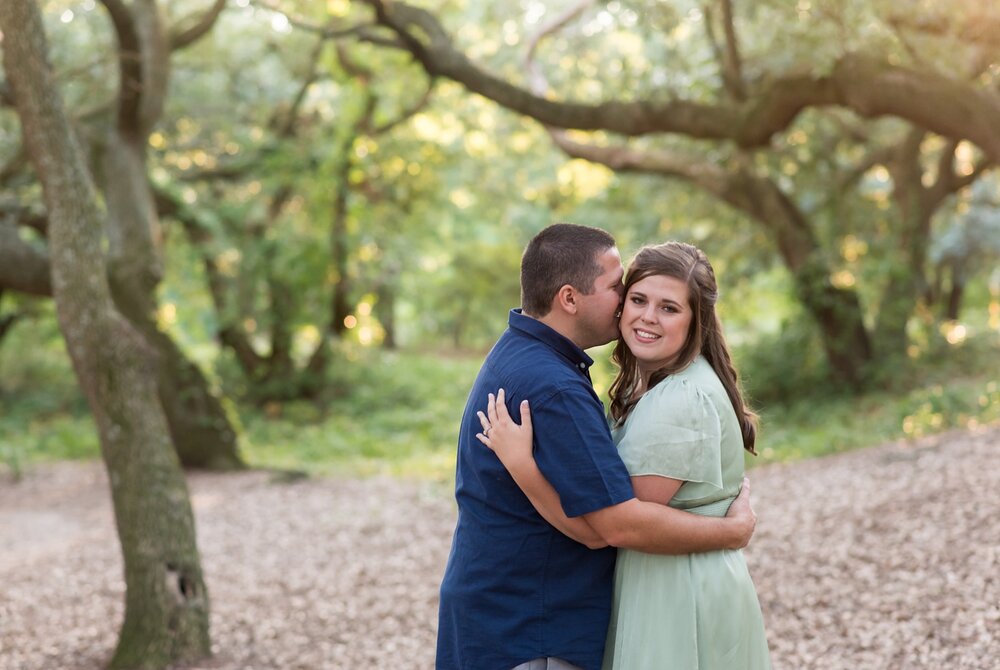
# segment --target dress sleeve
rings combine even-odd
[[[701,482],[723,488],[721,453],[721,421],[715,405],[706,393],[686,379],[667,378],[645,394],[633,410],[618,445],[619,453],[631,476],[660,475],[684,481]]]

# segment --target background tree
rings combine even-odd
[[[729,1],[667,5],[612,3],[595,13],[590,2],[579,2],[542,24],[537,13],[525,21],[534,26],[526,46],[531,71],[523,87],[468,60],[434,15],[405,3],[370,1],[377,18],[430,75],[450,77],[470,89],[546,124],[557,145],[570,155],[603,164],[621,172],[645,172],[682,179],[708,192],[766,228],[796,285],[796,292],[819,327],[832,373],[855,385],[864,381],[866,365],[877,352],[882,360],[905,350],[905,327],[920,293],[930,219],[945,197],[973,181],[990,162],[996,137],[987,119],[994,102],[981,75],[996,58],[996,49],[979,44],[957,49],[955,33],[949,33],[951,78],[929,69],[916,59],[905,67],[894,65],[912,53],[912,40],[926,40],[926,34],[902,37],[860,31],[863,25],[894,25],[883,4],[869,10],[764,6],[745,9],[737,18]],[[912,180],[925,178],[921,141],[907,154],[901,148],[891,163],[897,183],[894,193],[901,225],[893,227],[897,260],[886,259],[882,295],[865,310],[853,285],[837,281],[837,239],[821,230],[816,217],[830,218],[808,206],[781,170],[800,170],[801,161],[782,158],[781,144],[803,144],[801,130],[817,124],[803,110],[838,104],[865,118],[893,114],[937,131],[976,140],[988,157],[968,171],[956,175],[950,165],[958,140],[940,153],[936,180],[929,189]],[[535,52],[542,38],[550,38],[573,19],[582,26],[579,33],[559,41],[556,52],[577,54],[560,71],[557,97],[537,68]],[[960,95],[967,125],[955,113],[956,105],[928,107],[914,96],[945,88]],[[666,89],[686,92],[631,101],[631,92]],[[974,4],[966,4],[951,23],[956,25],[983,12]],[[737,21],[753,28],[753,44],[741,45]],[[619,144],[600,130],[637,138],[629,144]],[[845,161],[838,182],[856,171],[855,161]],[[618,45],[621,54],[603,70],[599,66]],[[877,311],[881,315],[871,334],[865,320]],[[592,131],[588,136],[561,131],[566,127]],[[843,118],[820,123],[844,127]],[[705,37],[699,41],[691,37],[697,28]],[[791,36],[771,34],[779,26]],[[561,102],[561,96],[586,102]]]
[[[3,32],[4,65],[21,122],[27,150],[43,188],[48,216],[52,285],[59,320],[80,385],[85,392],[100,433],[102,452],[108,473],[125,566],[126,610],[118,644],[110,666],[114,668],[160,668],[177,661],[209,655],[208,600],[195,541],[194,523],[184,480],[155,387],[156,353],[135,326],[117,311],[105,269],[103,230],[109,217],[101,210],[82,154],[72,132],[47,60],[47,49],[40,12],[32,0],[11,0],[0,5],[0,28]]]
[[[1000,293],[1000,212],[1000,186],[995,178],[981,180],[975,183],[965,199],[960,202],[956,212],[946,218],[946,225],[930,243],[930,256],[933,262],[934,279],[927,287],[929,304],[938,304],[945,319],[954,320],[959,318],[968,283],[977,273],[992,268],[990,279],[994,293]],[[1000,318],[999,312],[993,318]]]
[[[390,198],[369,166],[371,149],[428,104],[430,89],[410,95],[397,87],[389,97],[374,70],[336,41],[338,34],[302,15],[294,16],[295,31],[282,31],[259,41],[259,26],[241,23],[222,27],[230,35],[244,35],[193,53],[187,66],[200,71],[216,62],[253,61],[274,87],[244,86],[247,71],[223,69],[212,74],[227,78],[237,104],[225,109],[197,108],[201,95],[184,96],[195,105],[177,112],[178,124],[193,130],[156,138],[169,171],[157,188],[161,211],[181,222],[192,246],[201,257],[216,314],[218,338],[242,373],[246,394],[258,402],[316,396],[322,389],[335,342],[358,320],[351,314],[366,295],[381,297],[382,330],[392,323],[393,286],[398,270],[392,262],[362,278],[358,259],[379,260],[380,251],[364,240],[356,216],[375,200]],[[185,81],[185,90],[192,93],[215,79]],[[370,310],[374,299],[362,303]],[[404,173],[396,188],[410,176]]]
[[[216,391],[211,388],[203,373],[158,325],[156,293],[162,271],[159,223],[147,176],[147,149],[149,136],[161,115],[167,90],[170,53],[190,45],[207,34],[225,6],[224,0],[218,0],[210,9],[179,19],[173,28],[167,26],[157,3],[145,0],[127,4],[117,0],[103,2],[117,39],[118,78],[107,77],[115,70],[99,59],[64,74],[73,97],[108,96],[95,106],[89,99],[75,120],[76,130],[89,151],[88,164],[107,208],[108,272],[116,305],[157,350],[159,391],[174,446],[186,466],[222,469],[241,467],[235,429]],[[0,274],[0,286],[44,295],[49,288],[41,281],[46,213],[22,207],[19,216],[10,217],[0,227],[30,226],[42,234],[36,238],[35,254],[26,254],[26,245],[8,232],[0,241],[0,264],[10,269],[8,274]],[[9,182],[16,177],[23,182],[27,164],[18,151],[4,170]],[[118,83],[117,88],[108,92],[100,83],[77,81],[89,76]]]

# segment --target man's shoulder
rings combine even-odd
[[[571,362],[544,344],[530,338],[519,338],[499,343],[486,359],[485,365],[496,380],[510,390],[516,387],[534,391],[530,394],[536,398],[540,393],[549,395],[560,391],[588,393],[592,390],[592,385],[584,374],[573,366]]]

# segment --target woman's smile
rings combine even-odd
[[[641,342],[648,342],[650,343],[659,340],[661,336],[656,334],[649,331],[639,329],[635,329],[636,338]]]
[[[635,357],[641,370],[648,373],[665,365],[680,352],[686,342],[693,314],[689,304],[689,291],[686,283],[678,279],[662,275],[652,275],[633,284],[629,289],[623,306],[620,327],[623,339]]]

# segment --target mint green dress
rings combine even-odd
[[[604,670],[766,670],[771,667],[760,605],[741,550],[728,550],[677,556],[662,556],[621,549],[617,558],[614,601],[603,666]],[[744,451],[739,423],[721,381],[705,359],[699,356],[687,369],[669,377],[642,396],[622,427],[613,431],[618,450],[631,475],[662,475],[684,481],[669,506],[704,515],[724,516],[741,487],[744,470]]]

